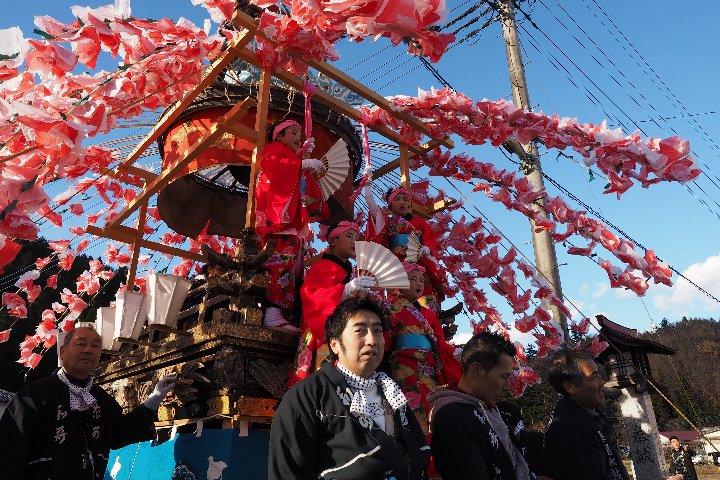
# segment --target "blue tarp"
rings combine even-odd
[[[267,479],[269,432],[261,430],[250,429],[248,437],[240,437],[238,429],[207,429],[198,437],[192,433],[177,434],[174,439],[158,444],[153,441],[130,445],[110,452],[108,468],[105,474],[105,480],[192,480]]]

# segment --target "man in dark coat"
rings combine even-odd
[[[63,365],[56,375],[27,384],[16,395],[0,420],[0,437],[3,443],[0,452],[1,477],[6,480],[95,480],[104,478],[110,449],[153,438],[155,413],[165,395],[172,387],[173,379],[168,377],[161,379],[145,403],[124,416],[120,406],[110,395],[92,382],[92,373],[99,364],[101,340],[97,332],[91,327],[79,327],[67,333],[59,352]]]
[[[319,370],[293,386],[284,396],[273,419],[271,427],[268,476],[270,480],[307,479],[379,479],[416,480],[424,479],[430,452],[421,429],[398,385],[386,375],[376,371],[384,352],[384,331],[387,327],[389,312],[364,294],[341,301],[326,322],[325,333],[332,355],[338,364],[327,363]]]
[[[530,478],[530,471],[516,436],[515,427],[509,429],[496,405],[500,397],[505,393],[509,379],[513,372],[513,359],[517,348],[502,336],[491,332],[483,332],[473,336],[463,349],[461,358],[462,376],[457,384],[439,388],[427,396],[432,406],[430,417],[431,445],[436,468],[444,480],[526,480]]]
[[[678,474],[682,475],[682,480],[699,480],[692,460],[693,452],[689,449],[688,445],[682,446],[677,436],[671,436],[670,441],[672,449],[671,454],[671,458],[670,473],[674,475]]]
[[[574,351],[562,349],[552,357],[548,381],[555,390],[562,395],[555,406],[551,422],[545,434],[546,458],[548,475],[556,480],[628,480],[629,476],[622,462],[618,447],[614,430],[610,422],[600,409],[604,404],[603,388],[605,381],[591,355],[583,351]]]

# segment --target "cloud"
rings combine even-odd
[[[595,288],[592,294],[593,299],[598,299],[604,296],[610,289],[610,288],[607,282],[600,282],[595,284]]]
[[[718,309],[718,303],[682,278],[676,276],[673,288],[664,288],[652,297],[654,306],[659,310],[679,315],[695,316],[701,314],[716,313]],[[685,276],[715,296],[720,298],[720,255],[707,257],[703,262],[693,264],[681,273]]]
[[[455,344],[459,345],[463,345],[468,342],[473,335],[472,332],[457,332],[453,337],[451,341]]]

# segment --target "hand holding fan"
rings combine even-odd
[[[376,279],[378,288],[389,289],[409,289],[410,285],[406,271],[400,260],[389,250],[383,246],[373,242],[357,241],[355,245],[358,276],[371,276]]]
[[[325,165],[325,169],[318,172],[318,179],[325,201],[331,195],[337,191],[347,177],[350,170],[350,159],[348,154],[347,145],[344,140],[339,139],[325,154],[320,160]]]
[[[406,249],[406,261],[411,262],[417,262],[420,252],[422,245],[420,238],[415,234],[411,234],[408,239],[408,243]]]

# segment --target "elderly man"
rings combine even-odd
[[[605,381],[591,355],[583,351],[573,351],[564,349],[555,353],[551,360],[548,381],[555,390],[562,395],[555,405],[553,416],[545,435],[546,455],[548,475],[557,480],[627,480],[629,476],[621,460],[613,427],[599,408],[604,405],[603,388]]]
[[[110,449],[153,438],[155,412],[168,391],[172,388],[173,379],[168,377],[161,379],[145,403],[126,415],[116,401],[101,388],[93,384],[92,373],[100,362],[101,338],[93,328],[84,326],[68,332],[60,349],[60,356],[63,366],[56,375],[27,384],[17,393],[0,420],[0,435],[3,445],[0,449],[0,462],[3,479],[95,480],[104,478]]]
[[[412,480],[425,478],[424,471],[429,461],[430,451],[417,421],[407,406],[407,401],[397,384],[384,374],[376,371],[384,352],[384,331],[387,327],[388,311],[366,296],[355,296],[342,301],[329,317],[325,326],[325,335],[336,364],[328,363],[304,380],[297,383],[285,394],[273,420],[270,437],[269,480],[306,479],[382,479]]]
[[[530,478],[529,467],[522,454],[514,429],[509,429],[496,405],[501,396],[506,392],[508,381],[513,372],[513,361],[517,347],[502,336],[491,332],[483,332],[473,336],[464,347],[461,358],[462,373],[459,383],[439,388],[427,396],[432,408],[430,416],[431,445],[437,471],[446,480],[484,479],[523,480]]]

